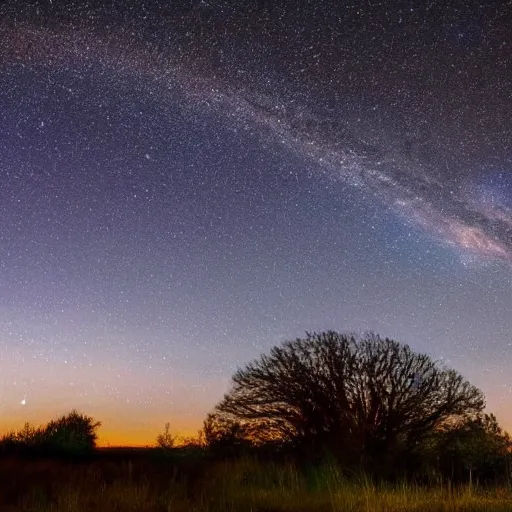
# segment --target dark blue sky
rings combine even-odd
[[[4,428],[40,421],[76,406],[104,421],[102,442],[150,443],[166,421],[183,433],[199,428],[202,418],[220,399],[234,370],[279,342],[315,330],[372,331],[404,341],[459,370],[487,394],[490,409],[511,429],[507,369],[512,361],[512,238],[511,137],[510,6],[504,3],[432,2],[357,3],[346,7],[324,0],[293,9],[279,2],[183,2],[178,10],[160,2],[4,2],[0,10],[0,397]]]

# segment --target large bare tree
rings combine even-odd
[[[287,342],[238,370],[232,378],[232,388],[216,407],[217,413],[243,423],[246,432],[250,432],[254,439],[272,439],[279,438],[316,449],[323,448],[345,456],[351,455],[357,459],[381,460],[391,462],[392,457],[416,444],[422,437],[451,419],[480,412],[484,406],[483,394],[453,370],[441,367],[427,355],[414,352],[406,345],[371,334],[361,338],[330,331],[318,334],[308,334],[306,338]]]

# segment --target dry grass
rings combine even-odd
[[[13,460],[0,462],[0,511],[5,512],[188,512],[360,512],[461,512],[512,511],[512,491],[506,488],[479,489],[464,487],[453,489],[448,485],[431,488],[403,484],[394,486],[376,485],[364,477],[348,480],[334,467],[325,466],[306,475],[290,465],[263,464],[248,460],[226,463],[198,462],[185,470],[168,462],[145,460],[130,462],[103,461],[80,465],[54,462]]]

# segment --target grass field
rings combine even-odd
[[[10,459],[0,461],[0,511],[5,512],[15,511],[34,512],[125,512],[207,512],[227,511],[238,512],[281,512],[373,511],[377,512],[512,511],[512,490],[505,488],[484,489],[464,487],[453,488],[448,484],[431,488],[408,485],[375,485],[363,476],[346,479],[336,467],[327,465],[314,469],[300,471],[292,465],[260,463],[250,459],[228,462],[184,458],[178,462],[135,453],[105,454],[97,460],[78,464],[59,461]]]

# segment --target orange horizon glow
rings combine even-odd
[[[97,432],[98,436],[97,443],[98,448],[117,447],[146,447],[156,446],[156,437],[164,431],[165,423],[157,423],[143,427],[132,427],[125,425],[124,429],[121,429],[121,425],[117,426],[115,421],[111,421],[104,425],[103,421]],[[196,422],[180,423],[173,424],[170,420],[171,426],[171,434],[177,438],[177,445],[183,438],[196,438],[202,426],[202,419],[197,418]],[[0,435],[4,435],[9,432],[18,431],[22,429],[25,423],[29,423],[33,426],[38,427],[44,425],[57,416],[54,415],[41,418],[41,422],[36,419],[19,422],[20,421],[4,421],[0,422]],[[100,421],[102,420],[93,416],[96,420]],[[84,411],[77,411],[81,413]]]
[[[128,433],[118,432],[114,430],[105,430],[100,428],[98,432],[97,448],[145,448],[157,446],[156,437],[164,431],[164,424],[159,427],[155,426],[151,431],[152,435],[147,431],[134,432]],[[176,434],[174,434],[171,424],[171,433],[177,436],[177,441],[176,445],[179,446],[181,441],[185,438],[197,438],[202,422],[197,428],[181,429],[175,429]],[[8,432],[21,430],[24,424],[6,427],[2,424],[0,428],[2,435]],[[500,421],[498,416],[499,425],[506,431],[512,434],[512,422],[504,423]]]
[[[146,427],[131,426],[111,419],[101,425],[98,431],[97,448],[144,448],[157,446],[156,439],[159,434],[163,433],[166,422],[152,423]],[[180,441],[186,438],[197,438],[198,434],[202,427],[204,418],[191,418],[187,421],[173,423],[169,419],[171,434],[177,438],[177,446],[181,445]],[[0,429],[1,435],[14,431],[20,431],[27,422],[37,427],[45,424],[56,416],[46,416],[40,421],[6,421],[0,422]],[[488,408],[485,412],[495,414],[501,427],[507,432],[512,433],[512,410],[506,415]],[[102,420],[93,416],[97,421]]]
[[[2,414],[0,418],[0,435],[21,430],[26,422],[38,427],[75,409],[101,423],[98,432],[97,447],[137,447],[156,446],[156,437],[164,431],[165,425],[169,421],[171,434],[177,438],[196,437],[206,417],[230,386],[230,378],[203,380],[195,378],[188,381],[173,376],[172,391],[168,393],[164,382],[157,386],[148,382],[146,377],[126,369],[115,369],[121,376],[117,399],[111,396],[105,396],[85,386],[76,386],[61,389],[59,395],[44,386],[45,381],[37,376],[42,367],[35,365],[30,368],[35,382],[25,384],[22,390],[15,386],[17,367],[13,365],[7,367],[12,371],[12,375],[3,374],[7,384],[3,388]],[[503,363],[491,376],[469,379],[473,384],[483,391],[487,402],[486,412],[495,414],[499,424],[505,431],[512,433],[512,408],[508,407],[511,388],[500,386],[501,375],[506,375],[507,369]],[[64,366],[55,375],[62,382],[66,379],[77,379],[79,373],[83,382],[99,381],[103,376],[98,372],[94,375],[86,368],[70,369]],[[464,375],[475,375],[477,368],[470,364],[457,368]],[[26,404],[22,406],[21,401],[26,398]],[[130,400],[120,398],[130,396]],[[133,398],[140,396],[141,400]]]

